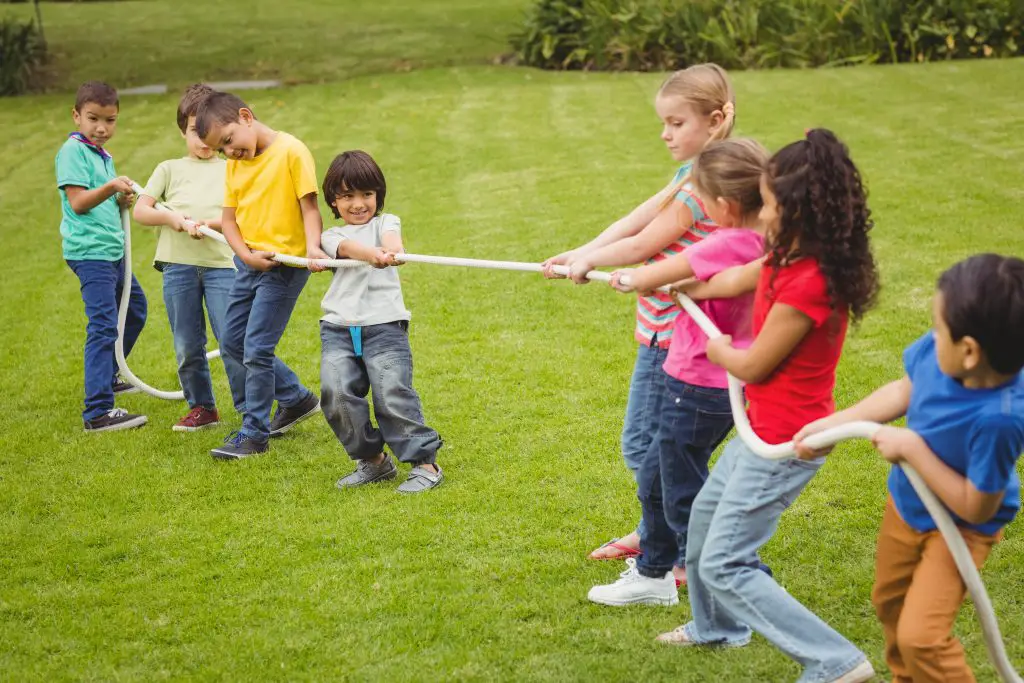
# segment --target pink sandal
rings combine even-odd
[[[600,561],[617,560],[622,560],[637,557],[643,553],[638,549],[629,547],[618,543],[620,539],[616,538],[603,544],[589,555],[588,559]],[[618,552],[615,554],[596,558],[595,553],[605,548],[612,548]]]

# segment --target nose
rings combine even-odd
[[[666,142],[671,141],[671,134],[669,129],[666,125],[662,130],[661,139]]]

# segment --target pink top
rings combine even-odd
[[[696,386],[716,388],[728,388],[725,370],[710,362],[706,356],[707,336],[685,311],[677,316],[670,346],[663,368],[666,373],[679,380]],[[754,230],[742,228],[720,228],[701,241],[689,247],[683,252],[691,266],[697,279],[705,281],[725,269],[753,262],[764,255],[764,237]],[[752,313],[754,292],[731,299],[716,299],[696,302],[723,333],[733,336],[732,346],[739,348],[748,348],[753,340]]]

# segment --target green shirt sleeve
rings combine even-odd
[[[56,166],[57,186],[62,189],[68,185],[79,186],[88,189],[94,189],[91,182],[92,174],[85,154],[92,153],[80,144],[63,146],[56,157]]]

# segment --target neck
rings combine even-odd
[[[962,377],[961,382],[964,387],[970,389],[992,389],[1003,385],[1011,381],[1016,375],[1007,375],[996,371],[990,367],[987,366],[983,368],[979,368],[969,374]]]
[[[257,137],[255,154],[258,155],[264,152],[270,146],[271,146],[278,136],[277,132],[258,121],[254,121],[253,125],[256,131]]]

